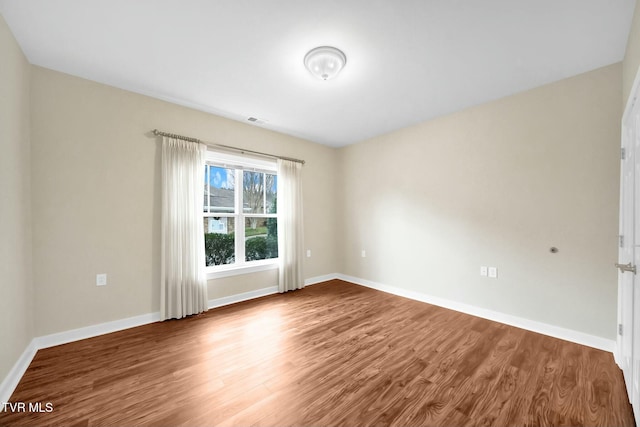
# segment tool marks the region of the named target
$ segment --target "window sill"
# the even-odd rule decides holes
[[[270,270],[278,269],[278,259],[269,259],[271,260],[256,261],[248,265],[227,267],[212,269],[210,267],[207,271],[207,280],[240,275]]]

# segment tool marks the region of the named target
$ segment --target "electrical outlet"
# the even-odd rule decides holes
[[[488,270],[488,276],[491,278],[497,278],[497,273],[498,275],[497,268],[498,267],[489,267]]]
[[[361,252],[361,257],[364,258],[366,257],[366,252],[367,251],[363,250]]]
[[[480,276],[487,277],[488,275],[488,267],[486,266],[481,266],[480,269]]]
[[[311,251],[309,248],[306,252],[306,255],[309,259],[311,256]]]
[[[107,274],[97,274],[96,277],[96,286],[103,286],[107,285]]]

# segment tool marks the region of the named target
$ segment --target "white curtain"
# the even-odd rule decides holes
[[[304,288],[304,282],[302,269],[303,259],[303,217],[301,172],[303,164],[287,160],[278,159],[277,166],[277,198],[278,220],[278,243],[279,271],[279,293]]]
[[[161,319],[180,318],[207,310],[207,284],[205,270],[203,220],[202,214],[203,204],[204,169],[206,145],[164,137],[162,149],[162,210],[161,289]]]

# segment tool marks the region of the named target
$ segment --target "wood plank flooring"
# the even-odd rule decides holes
[[[631,426],[635,423],[624,389],[623,376],[609,353],[336,280],[285,294],[271,296],[216,309],[187,319],[156,323],[38,351],[10,401],[53,405],[52,413],[0,412],[1,426],[351,426]]]

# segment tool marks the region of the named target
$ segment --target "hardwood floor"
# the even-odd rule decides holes
[[[411,426],[526,426],[563,425],[633,426],[634,422],[620,370],[609,353],[336,280],[282,295],[274,295],[213,310],[184,320],[156,323],[39,351],[13,395],[11,402],[41,403],[44,412],[51,403],[52,413],[0,412],[0,425],[111,426]]]

